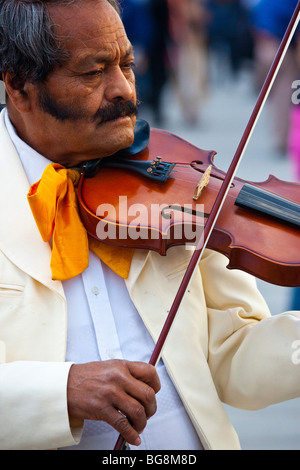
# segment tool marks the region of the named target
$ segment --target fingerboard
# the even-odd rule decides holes
[[[237,206],[250,209],[268,216],[274,219],[285,222],[297,227],[300,227],[300,205],[264,190],[246,183],[241,190],[235,202]]]

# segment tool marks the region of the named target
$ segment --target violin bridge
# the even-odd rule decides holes
[[[201,194],[204,189],[208,184],[209,183],[212,166],[211,164],[206,170],[202,176],[194,192],[193,198],[194,200],[198,200]]]

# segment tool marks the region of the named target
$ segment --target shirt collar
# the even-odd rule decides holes
[[[30,185],[31,185],[40,179],[46,167],[52,162],[40,154],[35,150],[23,141],[18,135],[15,128],[10,120],[7,110],[5,110],[5,123],[8,132],[12,141],[15,146],[18,153],[26,174]]]

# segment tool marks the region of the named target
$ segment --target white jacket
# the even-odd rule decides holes
[[[289,312],[271,317],[252,277],[240,271],[226,269],[227,259],[221,255],[207,249],[184,299],[163,351],[164,362],[203,444],[206,449],[240,449],[239,441],[221,402],[247,409],[257,409],[277,402],[300,397],[300,366],[292,362],[293,342],[300,339],[300,312]],[[6,130],[2,113],[0,117],[0,221],[0,449],[46,449],[75,444],[80,437],[81,423],[70,426],[67,413],[66,388],[70,364],[65,362],[67,309],[62,283],[51,280],[49,244],[43,242],[31,213],[26,197],[29,187],[22,165]],[[180,248],[171,248],[165,258],[153,252],[137,251],[134,256],[129,277],[126,282],[131,298],[153,338],[157,339],[191,255],[190,251]]]

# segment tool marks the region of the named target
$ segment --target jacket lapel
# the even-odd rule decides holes
[[[53,290],[57,291],[64,296],[61,283],[52,279],[50,264],[51,250],[49,244],[43,241],[39,232],[27,201],[27,195],[29,188],[29,184],[20,159],[6,129],[3,110],[0,115],[0,139],[1,143],[0,156],[0,166],[2,170],[0,173],[0,181],[2,198],[0,209],[1,220],[0,229],[0,248],[11,261],[22,270],[35,279]]]

